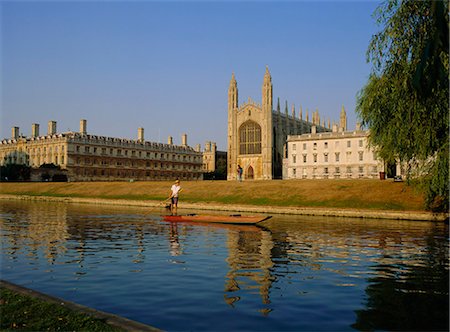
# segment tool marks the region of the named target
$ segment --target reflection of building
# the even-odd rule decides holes
[[[324,133],[316,133],[314,125],[310,134],[296,135],[289,136],[287,142],[287,154],[284,163],[285,166],[283,174],[283,178],[288,179],[317,179],[340,178],[377,178],[380,172],[384,171],[384,165],[382,160],[377,157],[374,149],[368,146],[368,131],[360,130],[359,126],[353,131],[345,131],[345,123],[341,123],[339,131],[337,125],[333,125],[333,131]]]
[[[178,178],[187,180],[200,179],[202,175],[202,155],[187,145],[187,134],[182,135],[182,145],[174,145],[170,136],[167,144],[144,141],[144,128],[138,128],[138,139],[124,139],[87,134],[87,125],[86,120],[80,120],[80,132],[56,133],[56,121],[49,122],[47,135],[39,135],[39,124],[33,124],[31,137],[20,136],[18,127],[13,127],[11,139],[5,139],[0,142],[0,164],[24,164],[34,167],[52,163],[68,170],[68,178],[75,181],[98,180],[109,181],[133,179],[142,180],[169,179]]]
[[[306,111],[306,120],[302,119],[302,111],[300,107],[299,118],[295,114],[295,108],[292,106],[292,115],[288,114],[287,101],[284,114],[280,110],[280,105],[278,100],[277,110],[273,110],[272,85],[272,78],[267,67],[262,88],[262,103],[258,104],[249,98],[248,102],[239,105],[237,83],[233,73],[228,92],[228,155],[227,178],[231,180],[237,178],[237,164],[243,168],[243,178],[248,179],[270,179],[282,177],[282,167],[283,149],[288,135],[305,133],[310,131],[311,126],[315,125],[318,132],[331,131],[325,127],[325,121],[321,123],[319,114],[317,110],[312,114],[312,122],[309,121],[308,111]]]
[[[227,245],[229,250],[229,255],[227,259],[230,268],[227,274],[225,289],[226,293],[225,299],[230,305],[240,299],[235,296],[229,296],[242,287],[246,289],[258,289],[263,303],[266,304],[270,303],[269,295],[270,289],[273,279],[271,275],[271,269],[275,264],[272,262],[271,251],[274,245],[271,236],[270,232],[259,229],[252,230],[250,227],[248,231],[232,232],[228,233]]]

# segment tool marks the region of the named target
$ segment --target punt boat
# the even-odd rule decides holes
[[[166,215],[162,216],[164,221],[177,222],[191,222],[214,223],[239,224],[256,224],[265,220],[271,218],[271,216],[243,216],[239,214],[227,215],[213,215],[191,214],[187,214],[185,215]]]

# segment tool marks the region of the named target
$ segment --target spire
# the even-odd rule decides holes
[[[347,131],[347,118],[345,109],[343,105],[342,106],[340,116],[340,124],[339,126],[342,131]]]
[[[286,99],[285,106],[285,126],[286,134],[289,134],[290,132],[289,120],[288,107],[288,103]]]
[[[306,111],[306,122],[309,122],[309,112],[307,108]]]
[[[228,106],[230,110],[234,109],[238,107],[238,96],[237,81],[236,81],[234,72],[233,71],[232,76],[230,82],[228,93]]]
[[[299,111],[299,118],[301,121],[303,116],[302,113],[303,113],[302,110],[302,106],[300,106]]]
[[[262,103],[263,109],[265,109],[268,114],[272,113],[273,100],[272,99],[272,92],[273,90],[271,76],[267,65],[266,68],[262,89]]]
[[[280,100],[278,96],[277,103],[277,112],[280,113]]]
[[[291,109],[292,115],[292,129],[293,129],[291,133],[291,134],[296,135],[297,135],[298,131],[297,133],[297,126],[295,110],[295,106],[293,103],[292,107],[292,111]]]

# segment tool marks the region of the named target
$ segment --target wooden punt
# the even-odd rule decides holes
[[[250,225],[259,223],[272,217],[270,216],[243,216],[238,214],[230,215],[212,215],[190,214],[185,215],[167,215],[163,216],[163,220],[167,221],[176,222],[184,222],[186,221],[191,222],[214,223],[237,224],[246,224]]]

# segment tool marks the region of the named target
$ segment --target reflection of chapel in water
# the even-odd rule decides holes
[[[231,305],[235,302],[239,301],[240,297],[232,295],[243,287],[247,290],[253,289],[257,289],[262,299],[262,304],[270,304],[269,294],[272,281],[271,270],[273,266],[272,257],[273,242],[270,232],[261,229],[257,227],[251,227],[247,230],[243,230],[238,232],[229,232],[227,240],[228,254],[227,262],[230,266],[226,276],[225,285],[225,293],[224,297],[226,302]]]

